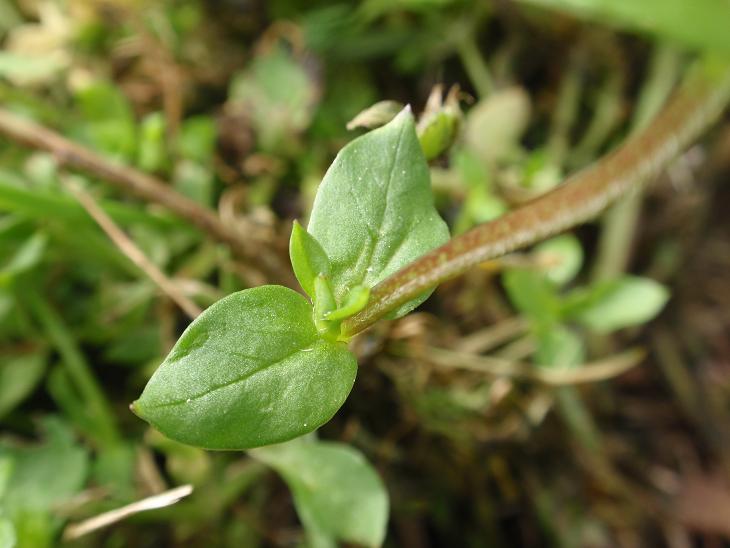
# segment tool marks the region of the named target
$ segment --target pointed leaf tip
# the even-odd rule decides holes
[[[429,169],[416,133],[415,121],[409,107],[405,107],[391,122],[352,141],[342,149],[328,170],[318,190],[308,228],[309,233],[317,240],[330,260],[331,270],[330,280],[338,303],[343,303],[348,292],[357,285],[372,288],[379,282],[425,253],[449,240],[448,228],[435,209],[431,190]],[[394,317],[401,316],[411,310],[427,297],[427,293],[397,309]]]

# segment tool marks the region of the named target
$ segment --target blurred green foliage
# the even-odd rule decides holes
[[[660,314],[669,297],[667,286],[651,279],[653,255],[607,282],[592,273],[597,254],[590,231],[564,235],[440,289],[421,312],[365,334],[352,346],[363,366],[353,399],[319,435],[334,442],[315,442],[300,455],[283,448],[264,449],[257,457],[281,474],[295,496],[258,461],[241,454],[209,452],[178,444],[149,429],[127,410],[187,324],[188,320],[96,225],[63,182],[78,183],[185,295],[204,308],[230,293],[264,283],[258,264],[244,264],[228,249],[157,204],[145,202],[88,173],[67,173],[52,156],[1,138],[0,145],[0,545],[39,548],[57,545],[64,526],[185,482],[195,485],[195,495],[169,508],[151,511],[69,543],[73,546],[255,546],[344,541],[388,545],[615,546],[634,527],[637,544],[654,545],[668,527],[652,508],[637,508],[636,498],[605,480],[612,473],[588,447],[601,443],[593,419],[614,420],[619,396],[602,385],[588,403],[573,387],[550,389],[536,383],[441,366],[428,347],[452,345],[472,354],[552,371],[575,370],[636,339],[636,329]],[[693,51],[730,52],[728,3],[721,0],[536,0],[513,2],[458,0],[264,1],[0,0],[0,105],[52,128],[103,156],[157,176],[201,206],[219,211],[224,222],[285,256],[292,220],[308,218],[317,185],[338,151],[361,130],[347,131],[347,122],[379,101],[409,104],[420,118],[436,84],[458,84],[465,91],[449,104],[465,113],[437,111],[425,139],[437,206],[455,234],[495,218],[557,185],[565,174],[596,159],[628,134],[628,116],[660,105],[664,96],[645,93],[650,51],[676,47],[673,70],[659,71],[668,90]],[[346,441],[373,461],[391,496],[391,517],[379,478],[361,469],[361,454],[338,443]],[[336,510],[359,509],[364,493],[372,527]],[[307,475],[320,466],[327,468],[325,491],[342,497],[333,501]],[[644,456],[631,456],[626,476],[643,476]],[[636,438],[614,441],[616,459],[625,458]],[[492,324],[498,329],[482,340],[465,336]],[[545,419],[554,408],[564,427]],[[658,464],[659,476],[677,462]],[[640,95],[653,104],[636,106]]]

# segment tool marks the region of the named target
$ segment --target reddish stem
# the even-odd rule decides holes
[[[730,99],[730,73],[724,71],[720,77],[709,75],[709,70],[704,64],[694,69],[666,106],[646,128],[630,137],[617,149],[587,168],[570,177],[559,187],[491,222],[480,225],[423,256],[373,287],[369,304],[359,313],[343,323],[343,333],[351,336],[367,328],[384,315],[432,287],[458,276],[478,264],[526,246],[591,219],[622,195],[646,182],[704,132],[707,127],[717,119]]]

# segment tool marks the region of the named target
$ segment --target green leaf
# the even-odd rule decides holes
[[[462,183],[467,188],[467,193],[458,217],[454,223],[453,232],[457,234],[461,234],[475,225],[493,220],[508,211],[509,207],[502,197],[495,192],[492,173],[476,154],[465,149],[454,150],[451,156],[451,164]]]
[[[30,510],[19,510],[13,513],[11,519],[18,548],[52,548],[56,545],[53,541],[60,526],[60,520],[56,518],[47,512],[41,512]]]
[[[513,156],[519,148],[519,141],[529,122],[531,106],[529,96],[523,88],[512,87],[498,92],[480,101],[467,113],[464,128],[464,143],[467,149],[481,159],[483,163],[490,166],[506,160]]]
[[[215,123],[212,117],[208,116],[194,116],[184,120],[180,129],[176,144],[176,149],[178,154],[187,159],[195,161],[205,165],[210,165],[214,154],[216,145],[217,131]]]
[[[404,108],[403,104],[396,101],[388,100],[380,101],[358,113],[353,119],[348,122],[346,126],[348,130],[359,128],[373,129],[386,124],[396,117],[399,112]]]
[[[213,172],[208,168],[198,162],[186,159],[182,159],[174,166],[173,183],[176,189],[181,193],[199,203],[209,206],[213,203],[214,188],[215,180]]]
[[[664,286],[651,279],[633,276],[625,276],[619,279],[599,284],[587,291],[571,294],[567,301],[566,317],[573,319],[599,333],[605,333],[619,329],[643,324],[654,318],[662,309],[669,298],[669,292]]]
[[[0,548],[12,548],[16,546],[17,540],[12,522],[8,519],[1,516],[0,514]]]
[[[531,318],[535,322],[543,326],[555,324],[560,316],[560,302],[554,286],[546,278],[543,273],[533,270],[517,268],[505,271],[502,276],[502,282],[510,301],[517,310]]]
[[[16,356],[4,356],[0,362],[0,419],[25,399],[33,390],[43,376],[46,366],[46,358],[44,354],[39,352],[35,352]]]
[[[730,54],[730,35],[727,30],[730,19],[730,4],[725,0],[549,0],[521,0],[524,2],[568,12],[600,24],[607,24],[621,29],[634,30],[651,34],[682,43],[693,48],[711,49]]]
[[[35,267],[42,259],[47,246],[47,238],[44,234],[39,232],[34,235],[21,245],[10,259],[0,270],[0,285],[4,285],[9,283],[20,275]]]
[[[108,82],[102,81],[96,81],[76,91],[76,98],[78,107],[85,121],[77,125],[71,126],[70,130],[86,143],[94,148],[125,162],[131,161],[138,145],[137,139],[138,135],[132,108],[128,100],[118,87]]]
[[[0,457],[0,502],[2,500],[7,488],[13,467],[13,462],[11,458],[7,456],[3,456],[5,457]]]
[[[210,449],[243,449],[285,441],[314,430],[329,420],[344,402],[354,382],[357,366],[355,359],[344,344],[328,341],[319,337],[312,318],[312,308],[301,294],[280,286],[263,286],[232,294],[210,307],[188,327],[149,382],[139,400],[133,404],[133,410],[167,436],[177,441]]]
[[[446,151],[453,143],[457,135],[458,123],[458,119],[446,112],[438,112],[429,117],[426,122],[419,131],[419,140],[425,156],[429,160],[436,158]]]
[[[369,288],[428,251],[446,242],[449,237],[448,228],[434,207],[427,164],[416,135],[414,121],[409,109],[405,109],[393,121],[354,140],[341,150],[326,174],[316,196],[308,229],[321,245],[330,259],[332,280],[336,297],[339,303],[353,286],[361,285]],[[426,294],[406,304],[396,312],[395,317],[404,315],[427,298]]]
[[[335,300],[329,280],[321,274],[315,278],[314,319],[315,325],[320,336],[336,341],[340,334],[340,327],[339,323],[328,321],[324,318],[338,307]]]
[[[350,291],[345,298],[344,302],[341,307],[325,315],[325,319],[332,321],[345,319],[352,316],[364,308],[367,304],[370,294],[370,289],[362,286],[355,286]]]
[[[457,138],[462,115],[459,103],[460,90],[458,86],[453,86],[449,91],[445,101],[442,97],[443,90],[440,84],[433,88],[428,100],[425,110],[422,114],[417,125],[418,138],[425,156],[429,160],[436,158],[449,149]]]
[[[544,367],[566,369],[574,368],[582,364],[585,359],[585,349],[581,338],[574,332],[562,325],[554,325],[549,328],[538,330],[537,337],[537,347],[535,358],[537,364]]]
[[[66,63],[61,56],[53,54],[49,55],[36,55],[28,53],[20,53],[5,51],[0,51],[0,78],[6,78],[13,83],[19,86],[46,83],[54,78],[59,72],[65,68]]]
[[[295,220],[292,229],[289,248],[291,264],[298,281],[306,293],[313,299],[315,298],[315,278],[320,275],[330,276],[330,261],[318,241],[312,236]]]
[[[94,485],[110,493],[114,493],[117,498],[133,498],[135,494],[135,474],[137,469],[138,447],[131,443],[123,442],[117,442],[99,452],[93,464],[91,479]]]
[[[385,536],[389,505],[387,493],[380,478],[360,452],[347,445],[329,442],[307,442],[303,440],[295,440],[289,443],[255,450],[251,455],[266,463],[279,472],[291,489],[298,513],[314,546],[334,546],[336,540],[370,546],[381,546]]]
[[[270,152],[291,144],[292,137],[308,127],[318,96],[318,92],[315,81],[302,64],[285,47],[279,46],[266,53],[255,57],[247,70],[234,76],[230,90],[230,104],[242,107],[257,132],[259,147]]]
[[[88,215],[81,205],[73,198],[57,192],[51,192],[28,187],[22,180],[16,182],[11,178],[9,173],[0,170],[0,212],[14,212],[31,218],[44,220],[57,219],[72,226],[76,229],[85,226],[93,226]],[[107,213],[116,221],[123,224],[132,223],[137,223],[167,228],[173,228],[178,233],[190,233],[190,228],[183,223],[169,216],[154,214],[134,206],[116,201],[100,200],[100,204]]]
[[[191,483],[195,485],[204,485],[211,480],[211,475],[213,460],[213,455],[201,449],[176,442],[165,437],[157,431],[149,430],[145,437],[145,442],[166,456],[165,463],[167,471],[177,483]]]
[[[39,511],[48,511],[67,500],[78,492],[84,484],[88,469],[88,457],[86,451],[75,443],[72,432],[66,424],[55,418],[47,418],[43,424],[47,433],[47,441],[41,446],[12,446],[6,443],[0,444],[0,458],[9,457],[13,462],[12,473],[2,500],[8,509],[20,508]]]
[[[538,261],[544,268],[544,273],[549,280],[558,285],[564,285],[571,281],[580,271],[583,261],[583,249],[578,239],[573,234],[566,234],[548,240],[535,247],[534,254]]]
[[[164,114],[160,112],[153,112],[145,117],[141,122],[138,135],[139,145],[137,148],[137,164],[142,170],[152,172],[157,171],[163,168],[167,161],[167,146],[166,142],[167,134],[166,120]]]

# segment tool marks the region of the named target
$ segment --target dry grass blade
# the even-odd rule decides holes
[[[176,283],[165,275],[114,222],[95,201],[92,196],[79,185],[71,181],[67,176],[62,179],[64,185],[77,199],[82,206],[104,231],[123,254],[127,257],[138,267],[173,301],[193,320],[202,313],[202,309],[182,293]]]
[[[620,375],[639,364],[645,356],[645,351],[638,349],[632,349],[601,360],[589,362],[576,368],[564,369],[539,369],[530,364],[500,358],[453,351],[435,347],[427,347],[423,354],[429,361],[439,366],[457,369],[463,369],[485,373],[497,377],[522,378],[535,381],[552,386],[561,386],[582,384],[607,380]]]
[[[523,334],[529,328],[529,322],[523,318],[519,317],[515,317],[506,319],[500,322],[465,336],[455,343],[454,349],[458,351],[473,354],[486,352],[508,341],[516,336]]]
[[[235,253],[249,262],[252,269],[256,264],[274,280],[288,285],[293,283],[287,267],[279,257],[270,248],[270,242],[251,241],[249,234],[240,233],[223,223],[216,213],[176,191],[163,181],[139,170],[114,162],[79,144],[71,141],[50,129],[20,117],[0,107],[0,133],[23,145],[52,153],[59,165],[84,171],[149,201],[163,206],[178,216],[189,221],[215,239],[228,244]]]
[[[74,540],[101,528],[111,525],[138,513],[150,510],[162,508],[176,503],[193,492],[193,485],[185,485],[170,490],[135,502],[130,504],[98,515],[78,523],[67,526],[63,534],[63,540]]]

